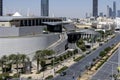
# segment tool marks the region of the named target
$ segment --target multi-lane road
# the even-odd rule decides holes
[[[114,74],[118,74],[117,68],[119,64],[118,63],[118,58],[120,55],[119,51],[120,52],[118,49],[105,64],[92,76],[91,80],[114,80],[113,74],[114,76]]]
[[[76,80],[80,74],[81,76],[82,72],[83,74],[86,68],[86,66],[87,66],[91,65],[89,64],[92,63],[93,59],[97,57],[98,57],[99,53],[107,47],[109,46],[113,46],[112,45],[117,43],[120,42],[120,34],[116,34],[115,38],[114,38],[110,40],[106,43],[104,44],[100,47],[95,50],[96,51],[91,52],[91,54],[90,54],[83,59],[77,63],[76,63],[70,67],[65,71],[67,73],[65,74],[67,75],[63,76],[58,75],[58,76],[53,79],[55,80]]]

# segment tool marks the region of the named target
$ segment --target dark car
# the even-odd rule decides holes
[[[66,74],[66,72],[63,72],[59,75],[61,76],[65,76]]]

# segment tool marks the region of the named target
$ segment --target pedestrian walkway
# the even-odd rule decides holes
[[[37,79],[41,80],[46,78],[47,77],[51,75],[54,75],[54,73],[56,77],[58,75],[60,74],[56,74],[53,72],[55,72],[59,70],[65,66],[69,67],[77,62],[74,62],[74,60],[72,56],[70,59],[69,57],[69,59],[64,61],[60,64],[54,67],[54,70],[56,71],[53,71],[53,69],[47,69],[46,71],[39,73],[41,74],[36,74],[37,71],[36,70],[32,70],[32,74],[21,74],[21,78],[25,78],[32,77],[32,79]],[[76,57],[76,58],[82,55],[78,54],[74,56]]]

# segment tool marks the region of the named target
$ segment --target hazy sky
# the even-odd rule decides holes
[[[74,17],[85,17],[86,12],[88,13],[92,13],[92,0],[49,0],[50,4],[50,15],[51,17],[54,13],[55,16],[59,16]],[[9,13],[13,13],[17,11],[24,15],[26,15],[29,7],[30,10],[30,13],[36,15],[40,16],[40,4],[41,0],[3,0],[4,10],[4,14]],[[103,12],[106,13],[106,8],[107,10],[106,6],[109,5],[112,7],[112,2],[115,1],[116,1],[117,5],[117,9],[120,9],[120,0],[99,0],[99,12]]]

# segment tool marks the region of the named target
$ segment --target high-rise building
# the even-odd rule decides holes
[[[98,0],[93,0],[93,17],[98,17]]]
[[[113,5],[113,18],[117,17],[116,16],[116,2],[114,0]]]
[[[99,15],[101,17],[103,17],[104,13],[103,15],[103,12],[100,12]]]
[[[41,16],[49,16],[49,0],[41,0]]]
[[[112,18],[113,17],[113,13],[112,8],[107,5],[107,16],[108,18]]]
[[[117,17],[120,17],[120,10],[118,10],[117,13]]]
[[[4,15],[3,14],[3,0],[0,0],[0,16]]]
[[[113,12],[111,7],[109,7],[109,17],[112,18],[113,14]]]
[[[109,19],[110,15],[110,10],[109,12],[110,8],[107,4],[107,16]]]

